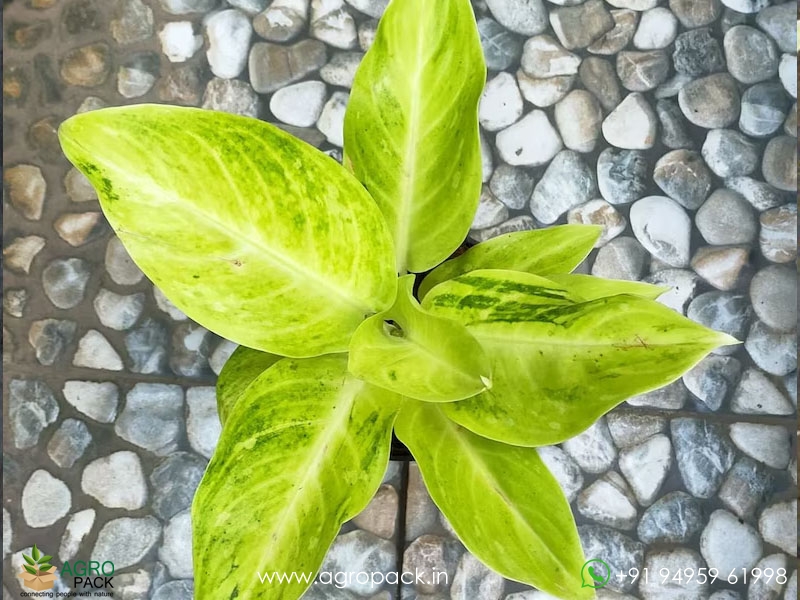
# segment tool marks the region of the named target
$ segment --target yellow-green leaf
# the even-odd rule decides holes
[[[228,415],[236,402],[250,384],[267,369],[283,357],[252,349],[240,345],[231,355],[220,373],[217,381],[216,390],[218,412],[220,420],[223,426],[227,420]]]
[[[369,191],[385,216],[394,237],[397,273],[422,272],[435,266],[450,255],[465,239],[477,208],[481,185],[481,163],[477,110],[485,79],[485,64],[470,0],[392,0],[381,19],[374,43],[366,54],[356,74],[345,117],[344,132],[345,162]]]
[[[525,272],[542,276],[569,273],[579,265],[591,251],[601,232],[601,228],[596,226],[572,225],[563,225],[540,230],[533,230],[508,233],[486,241],[474,246],[458,257],[445,262],[427,275],[420,286],[419,297],[423,297],[436,285],[474,270],[483,269],[501,269]]]
[[[276,354],[301,357],[346,350],[350,336],[365,316],[386,309],[394,301],[395,283],[391,238],[381,215],[362,186],[342,167],[317,150],[261,120],[197,109],[154,105],[141,105],[99,110],[73,116],[62,124],[58,133],[66,156],[87,176],[97,190],[104,213],[136,263],[176,306],[208,329],[237,343]]]
[[[388,463],[392,427],[400,397],[356,379],[347,373],[347,359],[343,354],[306,359],[282,359],[255,379],[232,407],[216,449],[197,492],[192,507],[195,596],[196,600],[242,599],[297,600],[311,582],[301,580],[261,582],[261,578],[280,573],[315,574],[341,525],[361,511],[377,491]]]
[[[620,294],[627,294],[655,300],[671,288],[636,281],[606,279],[583,274],[548,274],[548,279],[585,301],[593,300]]]
[[[616,295],[586,302],[546,279],[520,272],[483,270],[473,272],[437,286],[424,298],[423,309],[460,321],[481,344],[492,362],[492,388],[468,399],[442,406],[447,416],[476,433],[503,442],[525,446],[537,446],[561,442],[583,431],[609,410],[631,396],[656,389],[674,381],[716,347],[737,342],[733,338],[698,325],[655,301],[630,295]]]
[[[375,385],[418,400],[437,402],[460,400],[477,394],[491,385],[489,361],[479,344],[460,323],[425,312],[413,296],[414,275],[408,275],[400,278],[395,305],[389,310],[369,318],[361,324],[352,337],[349,358],[349,370],[357,377]]]
[[[396,434],[412,452],[432,499],[446,517],[465,547],[484,563],[507,578],[532,585],[563,600],[587,600],[594,597],[593,589],[581,587],[581,567],[585,561],[570,507],[558,483],[539,457],[536,449],[508,445],[476,435],[447,418],[442,409],[445,405],[409,402],[401,410],[396,423]]]

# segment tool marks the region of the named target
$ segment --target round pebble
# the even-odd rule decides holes
[[[270,100],[270,110],[276,118],[287,124],[299,127],[312,127],[320,117],[326,98],[327,92],[325,84],[320,81],[306,81],[284,87],[273,94]]]
[[[593,94],[584,90],[573,90],[555,105],[555,121],[564,144],[569,149],[577,152],[588,153],[594,149],[600,134],[603,113],[599,103]],[[521,111],[521,98],[520,100],[520,113]]]
[[[774,330],[759,320],[756,320],[751,327],[745,342],[745,349],[755,364],[768,373],[780,376],[788,375],[797,368],[797,339],[796,332],[780,332]]]
[[[557,155],[563,146],[560,136],[549,120],[545,112],[540,110],[534,110],[514,124],[498,133],[496,137],[497,149],[501,159],[508,164],[514,166],[538,166],[546,164]]]
[[[645,97],[638,93],[630,93],[606,118],[602,124],[602,132],[605,138],[611,145],[624,149],[643,150],[651,148],[655,143],[657,124],[657,118],[655,113]]]
[[[484,130],[492,132],[501,130],[517,121],[523,113],[523,100],[514,76],[508,73],[503,72],[487,82],[479,103],[479,121]]]
[[[787,332],[794,330],[797,324],[797,292],[796,271],[788,267],[773,265],[760,270],[753,278],[750,287],[750,296],[753,307],[758,318],[770,327],[778,331]]]
[[[759,147],[757,143],[737,131],[729,129],[716,129],[709,132],[702,148],[702,156],[709,168],[718,176],[724,178],[735,176],[748,175],[757,169],[759,162]]]
[[[594,174],[585,163],[579,154],[570,150],[565,150],[557,154],[547,168],[541,179],[534,189],[530,204],[533,216],[539,221],[546,224],[554,223],[559,217],[573,207],[588,201],[596,195],[596,190]]]
[[[751,243],[755,238],[758,231],[758,225],[751,206],[740,194],[726,189],[715,190],[696,213],[695,224],[706,242],[713,245],[744,244]]]
[[[725,34],[723,43],[728,70],[738,81],[747,84],[752,84],[771,78],[778,72],[779,56],[774,43],[769,36],[755,28],[745,25],[739,25],[732,28]]]
[[[701,206],[708,194],[712,186],[712,178],[709,170],[703,161],[699,153],[689,150],[680,149],[671,151],[660,158],[655,165],[653,176],[655,183],[671,198],[689,210],[694,210]]]
[[[780,129],[786,119],[791,103],[782,85],[776,82],[763,82],[750,87],[742,94],[741,112],[739,119],[739,127],[743,133],[757,137],[765,137],[771,135]]]
[[[797,231],[797,204],[791,203],[783,206],[765,211],[760,215],[759,245],[763,256],[769,261],[777,263],[786,263],[795,260],[797,253],[796,235]]]
[[[22,513],[26,524],[33,528],[48,527],[67,515],[71,507],[72,497],[69,489],[63,481],[54,477],[47,470],[39,469],[31,474],[22,491],[21,503]]]
[[[683,267],[688,265],[690,254],[690,240],[691,220],[680,205],[670,198],[659,196],[649,196],[638,201],[631,207],[630,220],[634,234],[641,244],[656,258],[674,267]]]
[[[542,0],[487,0],[486,4],[493,17],[502,25],[510,31],[527,36],[533,36],[545,30],[548,25],[548,13]]]
[[[797,138],[783,135],[772,139],[767,143],[762,160],[762,170],[765,180],[771,185],[780,190],[795,192],[797,188]]]
[[[646,50],[663,49],[670,45],[676,37],[678,26],[678,20],[671,11],[663,7],[656,7],[643,12],[640,18],[639,25],[633,38],[633,44],[637,49]]]
[[[736,81],[726,73],[719,73],[694,80],[683,87],[678,94],[679,105],[683,113],[689,121],[701,127],[712,129],[725,127],[734,122],[739,115],[740,107],[740,99]]]

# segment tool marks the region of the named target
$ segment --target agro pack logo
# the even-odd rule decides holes
[[[23,571],[18,575],[22,580],[23,587],[34,592],[42,592],[52,589],[58,575],[66,585],[71,581],[72,592],[58,593],[58,597],[113,597],[113,587],[114,563],[110,561],[66,561],[59,571],[56,566],[52,565],[52,556],[41,552],[35,544],[30,556],[24,555]],[[39,594],[22,594],[34,596]]]

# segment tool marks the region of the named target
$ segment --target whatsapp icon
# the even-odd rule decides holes
[[[609,582],[611,575],[611,571],[607,563],[600,559],[595,558],[585,562],[581,570],[582,586],[596,589],[604,588]]]

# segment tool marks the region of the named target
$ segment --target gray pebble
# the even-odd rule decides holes
[[[679,106],[688,120],[698,126],[710,129],[723,128],[734,122],[739,115],[740,105],[740,98],[736,82],[728,73],[719,73],[694,80],[683,87],[678,94]]]
[[[522,209],[529,202],[534,186],[534,178],[521,168],[501,164],[495,169],[490,181],[489,187],[494,196],[509,208],[516,210]]]
[[[78,347],[73,357],[72,365],[76,366],[115,371],[119,371],[123,370],[124,366],[121,358],[113,346],[103,334],[96,330],[91,329],[85,333],[78,343]]]
[[[724,183],[726,187],[742,195],[753,207],[756,211],[760,212],[780,206],[785,202],[782,194],[772,186],[768,184],[746,176],[727,178]]]
[[[249,63],[250,82],[254,90],[259,93],[271,93],[289,84],[299,80],[323,66],[327,61],[327,53],[324,44],[320,41],[307,39],[290,46],[283,46],[262,42],[254,44],[250,50]]]
[[[611,10],[610,13],[614,22],[614,27],[608,31],[586,48],[593,54],[606,55],[615,55],[629,44],[635,34],[638,21],[638,13],[632,10],[622,9],[618,10]]]
[[[158,517],[165,520],[190,507],[196,489],[204,473],[206,462],[196,455],[186,452],[176,452],[171,454],[158,463],[149,477],[153,496],[151,502],[153,510]]]
[[[575,461],[565,452],[560,448],[556,446],[547,446],[537,448],[538,454],[549,470],[558,482],[565,496],[570,503],[574,500],[583,486],[584,480],[583,474]]]
[[[77,324],[72,320],[49,319],[32,322],[28,334],[28,341],[34,349],[38,362],[43,365],[49,366],[54,364],[63,354],[65,350],[71,343],[77,329]]]
[[[132,285],[137,283],[145,276],[131,258],[118,238],[115,236],[110,238],[106,249],[105,260],[106,269],[109,275],[114,282],[121,285]]]
[[[731,405],[732,412],[739,414],[770,415],[790,415],[795,412],[795,408],[775,383],[760,370],[748,367],[744,372],[732,398]]]
[[[669,290],[657,298],[658,302],[681,314],[685,314],[689,302],[694,298],[701,279],[690,270],[667,268],[652,273],[643,281],[656,285],[668,287]]]
[[[717,40],[713,37],[709,28],[700,28],[687,31],[677,36],[675,43],[675,48],[672,55],[675,71],[694,77],[708,75],[725,69],[725,62],[722,50]]]
[[[763,465],[745,456],[738,459],[728,473],[719,491],[719,498],[728,509],[743,519],[749,519],[753,517],[773,489],[774,477]]]
[[[174,516],[166,525],[163,532],[162,543],[158,550],[158,556],[172,577],[179,578],[192,578],[192,556],[185,549],[191,547],[192,541],[191,515],[189,509]]]
[[[167,349],[168,333],[162,322],[147,317],[139,326],[128,332],[125,336],[125,347],[131,362],[131,371],[137,373],[162,373],[166,370],[167,358]]]
[[[183,430],[183,392],[180,386],[148,383],[138,383],[127,393],[125,406],[115,424],[115,432],[123,439],[160,456],[169,454],[177,449],[179,438]]]
[[[669,0],[669,7],[685,28],[690,29],[708,25],[714,22],[719,17],[722,12],[722,6],[719,0]]]
[[[709,168],[717,175],[723,178],[748,175],[757,169],[759,164],[759,145],[736,130],[728,129],[714,129],[709,132],[702,148],[702,156]]]
[[[585,90],[573,90],[555,105],[555,121],[564,144],[568,149],[583,153],[593,152],[600,134],[601,124],[603,120],[603,111],[596,97],[591,93]]]
[[[486,0],[487,5],[494,18],[503,26],[513,32],[527,36],[535,35],[544,31],[548,25],[548,13],[542,0]]]
[[[202,108],[257,118],[259,113],[261,105],[260,99],[248,83],[237,79],[223,79],[214,77],[208,82],[203,95]]]
[[[532,217],[525,215],[521,215],[512,218],[499,225],[477,232],[470,232],[470,238],[479,243],[507,233],[522,231],[531,230],[536,228],[536,224]]]
[[[678,380],[667,385],[654,390],[633,396],[627,399],[627,404],[631,406],[640,407],[648,407],[667,410],[677,410],[682,408],[685,404],[688,398],[688,391],[681,381]]]
[[[615,205],[630,203],[642,197],[647,189],[649,177],[649,167],[645,153],[637,150],[624,150],[613,148],[606,148],[600,153],[597,163],[597,175],[599,191],[605,200]]]
[[[487,68],[491,71],[501,71],[509,68],[518,61],[522,53],[522,40],[516,35],[507,30],[494,20],[488,17],[480,17],[477,24]]]
[[[664,99],[659,99],[656,104],[656,110],[661,126],[661,142],[667,147],[672,149],[691,148],[694,144],[688,132],[686,121],[678,105],[674,100]]]
[[[670,69],[670,62],[669,57],[662,49],[644,52],[636,51],[622,51],[617,55],[616,64],[616,72],[623,86],[630,91],[637,92],[644,92],[654,89],[666,80]]]
[[[741,195],[723,188],[714,191],[697,212],[695,219],[695,224],[706,242],[713,245],[746,244],[753,242],[759,229],[751,206]]]
[[[205,36],[208,41],[206,56],[212,73],[217,77],[231,79],[240,75],[247,65],[248,53],[253,30],[250,20],[246,14],[236,9],[230,9],[213,13],[204,22]]]
[[[719,425],[699,419],[680,418],[672,420],[671,425],[672,438],[680,474],[686,488],[693,496],[700,498],[710,498],[715,494],[722,482],[723,478],[733,464],[736,455],[733,445],[727,438]]]
[[[72,504],[72,498],[70,490],[63,481],[53,476],[47,471],[43,469],[38,469],[31,474],[22,491],[21,502],[22,515],[26,524],[33,528],[40,528],[52,525],[68,514]]]
[[[708,407],[711,411],[717,411],[734,388],[739,379],[741,371],[741,364],[737,359],[730,356],[710,355],[705,358],[693,368],[683,375],[682,379],[688,390]]]
[[[64,469],[71,469],[75,463],[79,460],[92,441],[92,436],[84,422],[76,419],[65,419],[53,435],[47,445],[47,454],[55,464]]]
[[[740,83],[751,84],[766,80],[774,76],[778,69],[779,56],[774,43],[767,35],[757,29],[744,25],[736,25],[725,34],[723,43],[728,70]]]
[[[790,459],[791,440],[792,434],[785,428],[781,426],[742,422],[730,425],[730,438],[742,452],[748,456],[775,469],[784,469],[788,466]]]
[[[627,573],[634,568],[642,570],[644,555],[644,545],[610,528],[596,525],[585,525],[577,527],[585,555],[603,560],[608,566],[612,573]],[[612,576],[607,586],[609,590],[621,592],[631,591],[635,583],[632,579],[627,577],[621,579]]]
[[[59,408],[51,390],[44,382],[33,379],[12,379],[8,385],[8,413],[15,447],[21,450],[33,447],[37,444],[41,433],[47,426],[55,422],[59,413]]]
[[[103,423],[111,423],[115,420],[117,413],[119,391],[115,383],[109,382],[98,382],[73,380],[65,382],[62,390],[65,400],[80,412],[94,420]]]
[[[297,37],[304,29],[308,18],[309,0],[274,0],[267,9],[255,16],[253,20],[253,28],[259,36],[271,42],[287,42]]]
[[[689,542],[694,535],[702,529],[704,518],[701,502],[683,491],[676,491],[663,496],[644,512],[637,528],[637,533],[641,541],[648,545],[657,543],[676,544],[683,544]]]
[[[782,135],[772,139],[767,143],[762,160],[762,172],[767,183],[780,190],[791,192],[797,191],[797,138],[790,136]]]
[[[797,206],[794,202],[779,207],[765,211],[760,216],[760,222],[759,243],[762,255],[769,261],[777,263],[787,263],[793,261],[797,256],[797,243],[796,239],[797,229]]]
[[[619,237],[612,240],[599,250],[591,270],[592,275],[609,279],[619,279],[635,281],[639,280],[645,269],[647,258],[647,252],[635,238],[629,237]]]
[[[769,5],[772,0],[722,0],[723,4],[730,9],[739,13],[748,14],[756,13]]]
[[[550,23],[559,40],[565,48],[571,49],[585,48],[600,38],[604,34],[614,28],[615,22],[602,0],[588,0],[575,6],[567,6],[554,9],[550,11]]]
[[[614,109],[620,102],[622,98],[619,84],[617,80],[614,68],[608,60],[602,58],[589,56],[583,60],[579,68],[579,76],[586,89],[596,97],[605,110],[609,111]]]
[[[764,268],[757,272],[753,278],[750,287],[750,296],[754,310],[759,319],[771,328],[781,332],[788,332],[794,330],[797,324],[797,278],[795,270],[789,267],[773,265]]]
[[[142,508],[147,502],[147,487],[139,456],[133,452],[126,450],[121,451],[93,460],[83,470],[81,478],[81,490],[86,494],[93,497],[103,506],[110,508],[121,508],[131,511]]]
[[[769,136],[778,131],[783,124],[787,116],[791,102],[780,83],[774,82],[764,82],[751,86],[743,93],[742,100],[741,113],[739,117],[739,127],[744,133],[757,137],[764,137]]]
[[[609,471],[579,494],[576,506],[579,512],[585,517],[603,525],[618,529],[629,530],[635,527],[637,516],[636,501],[624,479],[614,471]]]
[[[42,272],[42,281],[45,294],[57,308],[68,309],[77,306],[84,298],[86,286],[91,275],[91,271],[87,262],[78,258],[69,258],[67,259],[55,259],[49,263]]]
[[[24,314],[28,299],[28,292],[24,289],[8,289],[4,292],[3,301],[3,308],[6,313],[12,317],[21,318]]]
[[[108,521],[100,530],[91,555],[101,557],[105,560],[113,562],[116,569],[122,569],[135,565],[140,562],[155,545],[161,536],[161,526],[156,518],[151,516],[140,518],[123,517]]]
[[[744,339],[753,316],[753,312],[746,296],[729,292],[713,291],[698,295],[690,304],[687,311],[688,318],[707,327],[730,335],[738,339]],[[715,352],[726,354],[732,349],[723,347]]]
[[[412,572],[421,574],[421,582],[417,582],[416,591],[425,594],[432,594],[447,590],[443,582],[451,580],[455,573],[456,566],[461,555],[460,544],[454,540],[434,535],[426,534],[415,539],[406,549],[403,556],[403,563]],[[437,578],[432,576],[435,571],[448,574],[446,578],[440,574]],[[388,571],[394,563],[393,557],[392,562],[385,567]],[[390,543],[382,540],[386,544]]]
[[[755,364],[768,373],[780,376],[787,375],[797,368],[797,339],[796,332],[784,333],[773,330],[761,321],[756,320],[750,328],[744,347]]]
[[[180,376],[191,377],[198,377],[208,373],[209,369],[208,362],[213,335],[203,327],[193,322],[185,322],[176,326],[173,330],[171,338],[169,366],[173,373]]]
[[[356,71],[364,55],[362,52],[338,52],[332,56],[329,62],[320,69],[320,78],[328,84],[340,87],[351,88],[353,83]]]
[[[674,267],[682,268],[688,265],[690,253],[690,235],[691,221],[683,208],[672,199],[662,196],[649,196],[638,201],[631,207],[630,216],[630,221],[634,234],[641,244],[656,258]]]
[[[768,6],[759,11],[756,17],[756,22],[759,28],[766,32],[775,41],[782,52],[787,53],[795,53],[797,50],[797,32],[796,28],[792,26],[796,21],[797,9],[797,2],[787,2],[776,6]]]
[[[595,180],[593,173],[584,162],[579,154],[570,150],[564,150],[557,154],[547,168],[539,183],[535,186],[531,201],[531,211],[534,217],[539,221],[546,224],[554,223],[559,217],[573,207],[588,201],[593,198],[596,193]]]
[[[93,305],[100,322],[105,326],[117,330],[126,330],[133,326],[141,314],[144,307],[144,293],[125,295],[117,294],[102,287],[93,301]]]
[[[153,33],[153,10],[141,0],[123,0],[116,3],[113,18],[110,22],[110,31],[115,40],[121,45],[130,44],[148,39]]]
[[[700,207],[705,200],[712,186],[711,173],[699,153],[690,150],[678,149],[667,153],[657,161],[654,169],[653,178],[655,182],[667,195],[687,209],[694,210]]]
[[[141,52],[133,55],[129,58],[119,67],[117,75],[117,90],[124,98],[131,99],[143,96],[151,90],[158,78],[160,70],[159,63],[159,54],[151,52]]]

